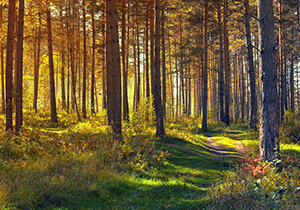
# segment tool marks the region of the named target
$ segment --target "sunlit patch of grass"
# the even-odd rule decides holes
[[[218,144],[225,148],[230,150],[234,150],[236,147],[236,140],[232,139],[228,137],[212,137],[213,141]]]

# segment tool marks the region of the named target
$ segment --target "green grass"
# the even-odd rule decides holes
[[[237,170],[234,166],[242,160],[235,148],[237,142],[241,142],[248,147],[257,148],[259,143],[255,134],[247,132],[247,127],[243,125],[234,125],[227,127],[222,124],[211,122],[209,126],[211,132],[201,133],[197,119],[170,120],[166,122],[166,128],[167,136],[162,139],[154,138],[155,131],[153,122],[141,118],[142,114],[135,114],[131,123],[124,124],[124,143],[114,141],[111,129],[104,125],[105,121],[105,114],[101,113],[80,123],[76,122],[76,116],[70,116],[65,113],[60,114],[61,122],[55,126],[48,122],[49,113],[41,113],[36,115],[30,112],[25,114],[25,121],[24,132],[19,138],[2,130],[0,134],[0,209],[43,209],[50,210],[121,209],[205,209],[213,202],[210,195],[213,183],[226,181],[228,176]],[[300,147],[296,145],[282,145],[283,154],[300,153]],[[207,145],[207,137],[212,138],[219,147],[226,151],[226,154],[219,154],[212,148]],[[4,123],[3,116],[0,116],[0,123]],[[141,122],[137,126],[136,122]]]

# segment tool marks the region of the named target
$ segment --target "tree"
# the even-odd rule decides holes
[[[204,46],[204,59],[203,78],[203,96],[202,94],[203,100],[202,98],[203,103],[202,107],[203,109],[202,128],[202,129],[205,133],[207,130],[207,108],[208,82],[208,48],[207,41],[208,39],[207,34],[208,16],[208,4],[207,0],[205,0],[204,5]]]
[[[1,75],[1,82],[2,90],[1,88],[2,98],[2,111],[4,114],[5,110],[5,90],[4,85],[5,87],[4,78],[4,46],[2,41],[1,40],[0,47],[0,59]],[[0,23],[1,23],[0,27],[0,31],[2,32],[3,14],[3,6],[1,3],[0,8]]]
[[[160,9],[161,3],[160,5],[160,0],[156,0],[155,9],[156,13],[155,36],[155,59],[154,90],[154,104],[156,116],[156,135],[160,137],[161,137],[165,134],[164,125],[164,121],[161,97],[161,82],[160,61],[160,38],[161,30],[165,30],[161,28],[161,24]]]
[[[120,56],[119,48],[118,25],[117,0],[106,0],[106,20],[107,28],[109,28],[107,35],[107,51],[111,53],[106,54],[106,58],[109,63],[107,63],[108,68],[107,69],[107,91],[108,111],[111,115],[110,118],[112,121],[112,127],[115,134],[116,139],[122,139],[122,128],[121,117],[122,119],[121,110],[121,79]]]
[[[128,102],[127,77],[127,71],[128,69],[126,63],[126,44],[128,45],[128,43],[126,43],[126,12],[125,13],[126,8],[126,4],[125,0],[122,0],[122,59],[123,85],[123,119],[128,121],[129,119],[129,107]]]
[[[257,129],[256,125],[257,123],[257,106],[256,87],[256,82],[253,58],[253,50],[251,40],[251,33],[249,7],[249,0],[244,0],[245,16],[246,39],[247,45],[247,50],[248,68],[250,80],[250,89],[251,97],[250,101],[251,101],[250,121],[249,125],[250,129],[256,131]]]
[[[18,28],[17,32],[18,36],[17,43],[17,57],[16,82],[17,80],[16,89],[16,116],[15,129],[17,133],[20,132],[23,122],[23,47],[24,27],[24,0],[19,0],[19,13]]]
[[[219,70],[218,86],[219,90],[219,118],[222,123],[224,120],[224,59],[223,48],[224,50],[223,41],[223,35],[222,37],[223,31],[222,23],[221,6],[221,0],[218,0],[217,4],[218,22],[219,43],[219,56],[220,54],[219,63],[220,61]]]
[[[83,19],[83,79],[82,96],[82,116],[85,120],[87,118],[86,107],[86,89],[87,73],[86,69],[87,63],[87,55],[86,38],[86,15],[85,0],[82,1]]]
[[[36,49],[34,53],[35,53],[35,57],[34,74],[34,95],[33,104],[33,108],[35,111],[36,114],[38,111],[37,107],[38,95],[38,91],[39,77],[40,59],[40,55],[41,37],[42,36],[41,29],[41,14],[40,12],[38,13],[39,19],[39,24],[38,28],[37,37]]]
[[[57,123],[58,119],[57,121],[56,103],[55,90],[54,71],[53,57],[52,38],[51,19],[50,3],[49,0],[47,0],[47,26],[48,44],[48,49],[49,63],[49,67],[50,85],[50,94],[51,112],[51,122]]]
[[[14,20],[15,0],[9,0],[9,6],[8,21],[7,38],[7,42],[6,63],[6,73],[5,71],[6,79],[6,131],[13,130],[12,114],[13,108],[12,104],[13,92],[13,63],[14,43]]]
[[[261,56],[261,60],[262,96],[261,112],[260,123],[260,156],[263,161],[271,161],[276,158],[275,151],[276,145],[279,152],[279,126],[277,104],[277,94],[276,75],[275,52],[275,40],[274,23],[273,4],[273,0],[259,0],[258,4],[259,26]]]
[[[95,12],[94,3],[93,1],[91,10],[92,22],[92,64],[91,81],[91,114],[95,114],[95,88],[95,59],[96,53],[95,55],[96,41],[95,23]]]
[[[225,70],[225,101],[224,120],[225,124],[229,125],[230,123],[230,112],[229,114],[230,106],[230,79],[230,56],[229,49],[228,30],[228,0],[225,0],[224,3],[224,9],[223,7],[224,13],[223,21],[224,37],[224,56],[225,66],[224,64]]]

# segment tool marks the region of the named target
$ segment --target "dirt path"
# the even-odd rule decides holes
[[[242,143],[237,141],[235,144],[235,149],[227,149],[223,147],[222,146],[222,145],[215,143],[211,136],[208,136],[207,139],[207,145],[211,152],[215,157],[215,159],[219,160],[220,159],[224,159],[224,158],[229,156],[234,157],[240,157],[246,154],[246,152],[247,152],[245,147]]]

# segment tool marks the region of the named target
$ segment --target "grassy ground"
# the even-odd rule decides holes
[[[0,165],[0,209],[46,209],[50,210],[113,209],[212,209],[212,204],[217,208],[211,194],[212,183],[227,181],[228,174],[235,173],[235,166],[244,158],[239,152],[238,146],[243,145],[247,153],[256,153],[258,146],[257,135],[247,132],[247,127],[234,125],[227,128],[223,125],[211,123],[209,133],[201,133],[198,125],[198,121],[194,119],[182,119],[178,121],[167,121],[166,126],[167,137],[157,140],[154,136],[154,127],[151,118],[148,122],[136,124],[135,120],[140,123],[139,115],[132,117],[132,124],[124,125],[124,142],[120,143],[113,140],[111,132],[107,127],[103,126],[105,116],[101,114],[89,120],[78,124],[75,117],[69,117],[63,113],[60,117],[60,125],[47,124],[48,114],[43,114],[33,117],[32,113],[26,114],[24,133],[19,138],[2,130],[1,137],[0,154],[1,158]],[[288,154],[299,154],[299,146],[283,145],[283,151]],[[211,138],[218,147],[218,149],[207,144],[207,138]],[[226,153],[218,153],[220,149]]]

